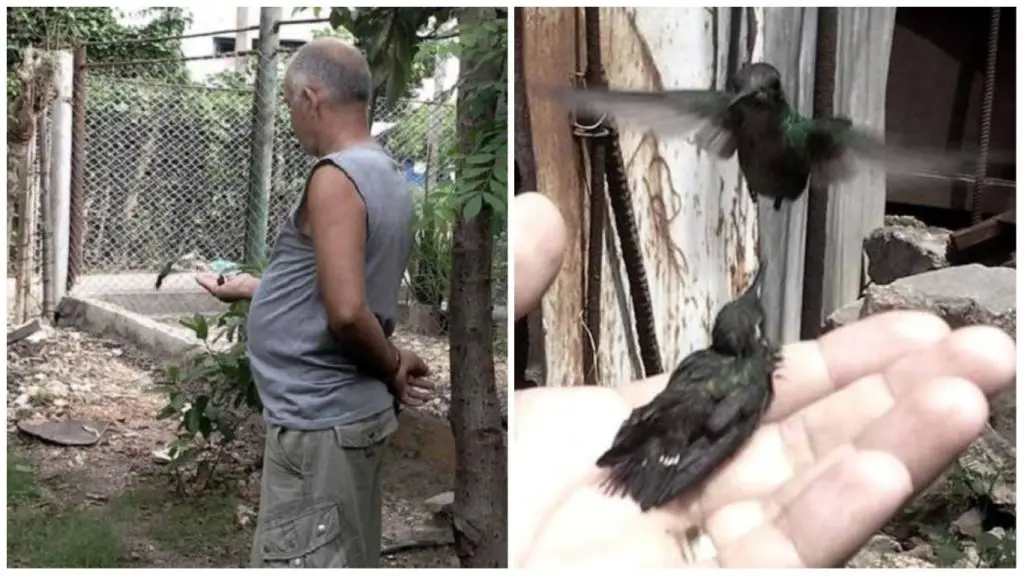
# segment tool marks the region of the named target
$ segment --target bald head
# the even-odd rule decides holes
[[[367,62],[358,49],[336,38],[317,38],[302,46],[291,59],[285,78],[293,94],[297,94],[306,87],[322,90],[330,103],[340,106],[369,103],[372,87],[371,76]]]

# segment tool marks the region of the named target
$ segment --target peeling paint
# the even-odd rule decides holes
[[[683,137],[660,137],[621,125],[620,138],[629,185],[633,194],[638,233],[655,313],[657,334],[666,371],[695,348],[706,346],[715,314],[732,297],[735,286],[743,287],[749,259],[746,253],[756,229],[756,216],[743,183],[738,181],[736,161],[722,161],[700,152]],[[627,89],[704,89],[715,84],[722,61],[718,46],[727,19],[716,19],[714,10],[699,8],[652,8],[648,9],[602,8],[602,47],[607,45],[605,67],[610,85]],[[600,342],[600,381],[611,385],[637,378],[636,347],[627,287],[615,287],[611,281],[602,287],[602,310]],[[604,265],[610,277],[624,274],[621,262],[612,250],[607,250]]]

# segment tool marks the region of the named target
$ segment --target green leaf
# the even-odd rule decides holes
[[[979,548],[979,553],[982,550],[988,550],[998,548],[1000,547],[1002,542],[1000,538],[988,532],[984,532],[977,535],[975,541]]]
[[[464,206],[463,213],[463,218],[466,220],[473,220],[481,211],[483,202],[481,196],[478,195],[468,200]]]
[[[175,383],[180,379],[181,373],[181,369],[179,365],[175,364],[169,364],[165,367],[166,373],[166,377],[170,382]]]
[[[938,542],[933,544],[936,556],[939,560],[941,565],[950,566],[959,560],[963,556],[963,552],[955,545],[948,542]]]
[[[490,179],[490,190],[493,195],[497,198],[505,198],[507,194],[507,182],[502,182],[494,178]],[[501,208],[497,208],[495,209],[501,210]],[[502,204],[505,203],[501,200]]]
[[[185,400],[185,396],[179,392],[172,395],[169,406],[176,412],[180,412],[184,406]]]
[[[492,168],[489,166],[478,165],[478,166],[467,167],[462,170],[461,178],[465,179],[473,179],[491,172]]]
[[[194,434],[199,431],[201,415],[200,412],[192,408],[186,413],[184,422],[185,428],[189,433]]]
[[[466,158],[466,163],[474,165],[480,165],[484,166],[488,169],[492,169],[493,165],[495,161],[495,157],[491,154],[479,153]]]
[[[488,193],[484,193],[482,196],[484,199],[494,212],[500,212],[504,211],[505,207],[505,203],[504,199],[494,194]]]

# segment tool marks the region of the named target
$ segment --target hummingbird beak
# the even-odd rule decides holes
[[[746,99],[757,94],[758,91],[754,89],[747,89],[740,92],[734,96],[730,103],[730,107],[733,106]]]

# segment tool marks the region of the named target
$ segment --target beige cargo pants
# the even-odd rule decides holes
[[[267,429],[259,510],[250,563],[253,568],[369,568],[378,567],[381,545],[381,469],[387,438],[397,430],[398,422],[393,410],[389,410],[354,424],[316,431],[304,431],[268,425]]]

